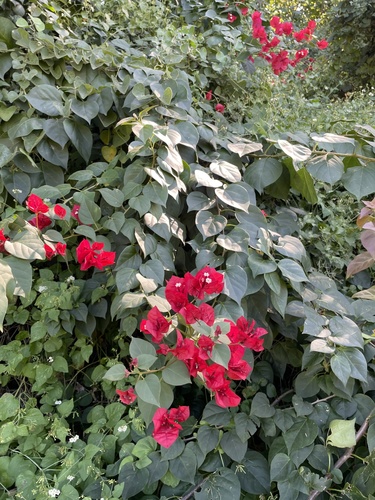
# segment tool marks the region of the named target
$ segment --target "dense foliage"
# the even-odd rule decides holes
[[[357,293],[372,284],[366,268],[345,283],[343,269],[353,256],[353,244],[359,238],[354,222],[360,199],[375,192],[375,131],[370,123],[318,118],[316,130],[309,123],[303,131],[268,122],[273,112],[266,107],[281,87],[281,77],[296,92],[303,92],[297,66],[285,63],[307,48],[320,56],[312,24],[280,28],[278,20],[270,23],[243,4],[227,6],[225,1],[140,3],[112,2],[113,16],[99,7],[32,2],[29,6],[2,1],[7,17],[0,17],[0,277],[2,341],[0,348],[0,498],[35,500],[194,498],[198,500],[277,498],[284,500],[326,498],[371,499],[374,491],[374,355],[375,301]],[[259,56],[278,28],[283,31],[276,54],[268,60]],[[281,72],[274,62],[281,50],[288,53]],[[304,46],[291,33],[310,29],[300,36]],[[345,222],[345,210],[351,211],[349,223]]]

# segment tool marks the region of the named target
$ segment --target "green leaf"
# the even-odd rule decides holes
[[[65,119],[63,123],[64,129],[67,135],[79,153],[88,165],[91,154],[93,145],[93,139],[92,134],[89,128],[85,125],[76,121],[69,119]]]
[[[116,284],[119,294],[125,292],[137,287],[139,284],[138,280],[136,276],[138,272],[134,269],[125,267],[121,267],[116,274]]]
[[[223,160],[218,160],[210,164],[210,170],[215,174],[223,178],[230,183],[233,183],[241,181],[242,177],[238,167],[233,164]]]
[[[202,419],[208,423],[217,426],[223,426],[228,425],[232,417],[230,413],[227,408],[223,408],[218,406],[214,401],[210,401],[205,407],[203,412]]]
[[[248,451],[244,460],[242,460],[242,467],[238,469],[237,476],[240,482],[242,489],[246,492],[254,495],[269,494],[271,485],[270,484],[270,474],[268,462],[264,456],[257,452],[253,451]],[[236,468],[236,464],[232,464],[232,468]]]
[[[189,483],[194,484],[194,480],[196,472],[197,466],[197,459],[195,453],[186,447],[182,454],[176,458],[172,460],[170,460],[169,467],[170,472],[176,477],[182,481]]]
[[[171,360],[166,366],[166,367],[162,372],[162,377],[164,381],[172,386],[178,386],[192,383],[191,382],[191,378],[188,370],[184,362],[177,360]]]
[[[256,151],[259,151],[263,149],[263,145],[261,143],[257,143],[249,141],[250,142],[237,142],[233,144],[229,143],[227,147],[231,151],[238,154],[241,157]]]
[[[220,446],[225,453],[235,462],[241,462],[244,457],[248,447],[247,441],[243,442],[238,436],[234,430],[229,431],[224,433],[220,441]]]
[[[31,89],[31,90],[25,97],[31,105],[36,109],[49,117],[54,116],[58,116],[63,115],[64,109],[63,96],[62,92],[51,85],[45,84],[41,84]]]
[[[356,196],[358,200],[363,198],[370,194],[375,193],[375,165],[371,164],[357,166],[348,168],[342,178],[343,185],[348,191]]]
[[[160,380],[157,376],[153,374],[148,374],[145,378],[138,381],[135,386],[135,390],[138,396],[145,402],[156,406],[160,406],[161,390]]]
[[[336,316],[330,320],[329,325],[332,335],[328,338],[337,345],[348,347],[353,347],[364,348],[364,340],[361,331],[355,322],[348,318],[344,317]]]
[[[151,356],[155,356],[156,355],[156,351],[154,346],[149,342],[145,340],[136,337],[132,337],[132,339],[130,343],[129,350],[130,356],[133,358],[137,358],[141,355],[143,354],[147,354]]]
[[[232,299],[240,305],[242,299],[245,295],[247,290],[248,281],[246,271],[238,265],[234,265],[227,268],[224,274],[224,288],[222,293],[226,295]]]
[[[125,198],[123,193],[119,189],[113,188],[115,189],[103,188],[98,190],[101,194],[106,202],[112,207],[118,208],[122,206],[124,202]]]
[[[230,360],[231,354],[230,350],[228,346],[224,344],[215,344],[212,350],[211,355],[211,359],[216,363],[222,366],[227,369],[229,360]]]
[[[288,235],[280,236],[278,240],[277,244],[274,244],[274,248],[281,254],[292,258],[300,261],[306,256],[306,252],[305,248],[299,239],[295,237]]]
[[[195,492],[194,496],[195,500],[239,500],[241,496],[241,486],[238,477],[235,472],[226,468],[222,468],[217,470],[212,474],[208,478],[202,485],[200,492]]]
[[[338,352],[337,354],[331,357],[330,362],[331,368],[334,374],[345,384],[346,384],[351,374],[351,366],[347,359]]]
[[[264,188],[272,184],[277,181],[281,175],[283,170],[282,164],[274,158],[264,158],[256,160],[247,167],[244,176],[244,180],[253,187],[261,194],[263,192]]]
[[[11,161],[14,155],[13,154],[5,145],[1,144],[0,145],[0,168],[1,168]]]
[[[141,439],[137,442],[132,450],[132,455],[140,459],[147,457],[149,454],[156,450],[157,446],[157,444],[155,440],[150,436]]]
[[[202,210],[197,213],[196,218],[196,225],[199,231],[203,237],[203,241],[210,237],[215,235],[221,232],[225,229],[227,223],[227,219],[221,215],[215,215],[208,211]]]
[[[37,144],[37,150],[40,155],[46,160],[51,163],[59,166],[66,169],[67,167],[69,156],[68,147],[61,148],[58,144],[48,139],[44,138]]]
[[[249,250],[249,255],[247,261],[254,278],[260,275],[266,275],[269,273],[273,273],[277,269],[277,265],[274,261],[264,257],[260,255],[257,252]]]
[[[272,304],[275,308],[281,315],[284,318],[288,299],[288,290],[286,285],[281,280],[280,282],[280,289],[278,293],[273,290],[271,290],[271,300]],[[266,279],[270,275],[265,275]]]
[[[186,200],[188,208],[188,212],[193,211],[195,211],[206,210],[210,208],[215,204],[215,200],[209,198],[204,194],[198,191],[194,192],[192,192],[188,195]]]
[[[321,157],[315,157],[308,163],[306,167],[309,173],[316,179],[327,183],[332,185],[339,181],[342,177],[344,172],[344,164],[340,158],[336,156],[327,156]]]
[[[351,420],[341,420],[335,419],[330,422],[329,427],[330,434],[327,439],[327,443],[333,446],[341,448],[348,448],[356,445],[355,430],[355,424],[356,420],[355,418]]]
[[[275,407],[271,406],[267,397],[264,393],[259,392],[254,395],[251,405],[251,410],[250,415],[255,416],[261,418],[267,418],[272,417],[275,413]]]
[[[139,269],[141,274],[146,278],[153,280],[160,285],[163,285],[164,281],[164,268],[162,263],[158,260],[149,260],[143,264],[141,264]]]
[[[270,475],[271,481],[282,481],[286,479],[293,470],[295,470],[295,467],[289,456],[283,453],[278,453],[273,457],[270,468]]]
[[[43,243],[38,236],[38,230],[30,227],[30,230],[24,231],[15,236],[11,241],[9,240],[5,241],[4,245],[7,252],[16,257],[21,259],[30,260],[38,259],[43,260],[45,259],[45,252],[44,248]]]
[[[351,372],[350,376],[355,379],[359,380],[363,382],[367,382],[368,372],[366,359],[364,355],[358,349],[352,348],[346,348],[348,349],[343,349],[338,352],[337,351],[337,355],[344,359],[346,359],[350,366]]]
[[[6,260],[7,265],[9,265],[11,272],[15,281],[15,288],[13,294],[19,296],[26,297],[30,294],[32,283],[32,267],[30,263],[24,260],[20,260],[19,258],[8,256]],[[1,260],[0,262],[0,270],[1,268]]]
[[[249,195],[246,189],[240,185],[234,184],[230,184],[224,189],[215,188],[215,193],[219,200],[232,207],[237,208],[246,212],[250,204],[250,200]]]
[[[202,425],[204,426],[199,427],[197,435],[197,441],[199,446],[206,455],[217,447],[220,439],[220,433],[218,429],[206,425]]]
[[[0,421],[3,421],[15,416],[19,411],[20,407],[20,403],[18,398],[14,397],[11,393],[6,393],[1,396],[0,401]]]
[[[99,105],[97,101],[97,95],[93,95],[88,97],[85,101],[80,101],[74,97],[71,101],[70,104],[71,109],[75,114],[79,116],[85,120],[89,123],[98,115],[99,111]]]
[[[309,280],[305,274],[301,265],[297,263],[290,259],[283,259],[278,263],[278,267],[283,275],[284,276],[292,281],[296,282],[300,282],[309,281]]]
[[[296,420],[295,424],[285,433],[283,437],[287,447],[289,455],[295,451],[299,450],[308,446],[314,442],[318,434],[318,427],[316,423],[311,420],[307,418],[302,418]]]
[[[144,489],[148,482],[149,476],[149,472],[146,468],[142,469],[138,469],[133,462],[128,462],[123,465],[119,473],[118,482],[124,486],[122,493],[122,498],[125,500],[134,496],[141,492]]]
[[[290,157],[297,162],[301,162],[307,160],[311,155],[311,150],[299,144],[297,145],[293,145],[285,140],[278,140],[278,144],[281,149]]]
[[[226,235],[220,235],[216,238],[216,242],[222,247],[233,252],[242,252],[247,254],[248,250],[249,242],[249,237],[246,231],[238,227],[236,227]]]
[[[108,371],[103,375],[103,379],[109,380],[112,381],[116,381],[123,380],[125,377],[126,369],[124,365],[119,363],[115,365],[108,369]]]
[[[309,202],[314,204],[318,202],[316,191],[313,180],[309,172],[304,168],[300,168],[294,175],[291,180],[291,184],[293,188],[297,189],[305,199]]]

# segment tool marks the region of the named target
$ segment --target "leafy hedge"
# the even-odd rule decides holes
[[[249,23],[238,13],[239,25],[228,22],[228,11],[223,2],[208,3],[202,12],[190,1],[190,10],[181,10],[173,44],[167,37],[157,51],[147,36],[134,42],[121,36],[94,44],[93,37],[74,34],[61,6],[33,3],[25,17],[0,18],[0,152],[1,180],[0,267],[2,342],[0,350],[2,392],[0,410],[0,481],[4,499],[12,495],[25,499],[132,498],[252,499],[274,494],[287,500],[345,494],[347,498],[370,498],[373,491],[374,391],[372,330],[375,322],[375,302],[345,296],[332,279],[315,270],[299,236],[299,210],[290,200],[317,201],[315,181],[344,188],[359,199],[375,192],[374,128],[363,124],[347,135],[291,133],[269,138],[254,133],[246,116],[241,123],[233,121],[229,97],[236,83],[252,86],[242,60],[221,56],[257,45],[241,23]],[[211,344],[206,364],[226,374],[233,403],[225,406],[214,388],[178,349],[199,344],[200,338]],[[240,318],[254,319],[264,341],[264,348],[251,346],[234,360],[235,329]],[[179,310],[165,292],[175,276],[183,278],[197,309]],[[180,434],[167,446],[158,446],[155,415],[162,416]],[[220,281],[220,286],[203,294],[195,290],[200,271]],[[252,373],[239,380],[228,375],[236,363]],[[102,34],[94,22],[86,21],[83,31]],[[215,112],[214,105],[225,98],[226,113]],[[197,22],[198,36],[184,18]],[[194,47],[194,37],[200,37],[201,49]],[[212,87],[222,72],[221,86]],[[212,88],[214,100],[204,98]],[[155,321],[149,311],[160,311]],[[187,38],[188,51],[180,41]]]

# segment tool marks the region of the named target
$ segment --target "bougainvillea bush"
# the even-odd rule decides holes
[[[347,296],[340,283],[316,269],[316,252],[305,248],[299,223],[318,199],[317,186],[349,193],[359,200],[375,192],[374,128],[369,124],[357,125],[349,134],[286,132],[270,137],[255,132],[249,115],[237,120],[235,82],[250,91],[258,63],[273,78],[295,76],[293,65],[279,66],[259,36],[288,37],[277,45],[300,44],[293,34],[316,45],[312,24],[298,28],[285,20],[264,20],[257,5],[210,2],[154,3],[152,12],[169,13],[173,22],[158,39],[155,23],[149,33],[141,22],[137,31],[129,1],[123,3],[128,29],[100,11],[40,1],[21,11],[21,4],[2,2],[6,17],[0,17],[0,324],[0,499],[13,497],[28,500],[62,499],[239,499],[370,498],[374,491],[374,345],[375,306],[371,299]],[[369,287],[370,274],[365,270],[352,278],[345,289],[358,292]]]

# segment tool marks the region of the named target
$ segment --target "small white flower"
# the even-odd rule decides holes
[[[60,400],[56,400],[54,404],[57,405],[61,405],[62,403],[62,401]]]
[[[54,488],[48,490],[48,495],[53,498],[57,498],[60,494],[62,492],[58,489]]]
[[[69,442],[73,443],[79,440],[79,435],[76,435],[74,436],[70,438],[69,437]]]
[[[123,426],[118,427],[118,432],[126,432],[128,428],[128,426],[127,425],[123,425]]]
[[[210,284],[212,281],[212,279],[210,278],[206,278],[205,281],[206,283]]]
[[[47,360],[50,364],[51,363],[54,361],[54,358],[50,356],[50,358],[49,356]]]
[[[66,280],[67,283],[73,282],[75,281],[75,277],[73,276],[69,276]]]
[[[13,190],[12,188],[12,192],[15,194],[19,194],[22,193],[22,190],[15,188]]]
[[[50,199],[48,198],[44,198],[44,200],[43,201],[47,203],[48,202],[50,202]]]
[[[47,290],[48,288],[49,287],[45,286],[42,285],[38,287],[38,292],[41,293]]]
[[[74,478],[74,476],[70,475],[68,475],[67,478],[68,481],[72,481]]]

